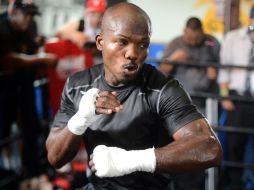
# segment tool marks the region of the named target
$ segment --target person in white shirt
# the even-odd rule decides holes
[[[252,57],[254,57],[254,6],[250,13],[250,19],[249,26],[230,31],[226,34],[222,43],[220,55],[221,64],[224,65],[250,66],[254,66],[254,63]],[[226,97],[230,95],[234,95],[247,98],[254,97],[254,71],[243,69],[238,69],[221,69],[219,73],[218,80],[221,96]],[[226,126],[230,126],[250,128],[253,126],[254,120],[253,114],[254,114],[254,102],[234,101],[225,98],[221,103],[223,109],[227,111],[227,119]],[[227,136],[227,146],[228,150],[227,157],[228,161],[243,162],[244,158],[244,151],[248,139],[246,135],[237,133],[229,133]],[[244,189],[243,184],[243,170],[236,168],[227,168],[225,173],[228,175],[230,189]]]

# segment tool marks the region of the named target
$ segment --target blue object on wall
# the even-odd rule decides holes
[[[149,52],[146,63],[154,66],[155,66],[157,69],[159,64],[156,62],[152,60],[148,60],[151,59],[161,59],[164,51],[166,47],[166,45],[165,44],[157,43],[151,43],[149,47]]]

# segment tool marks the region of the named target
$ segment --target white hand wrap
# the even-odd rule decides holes
[[[85,92],[80,101],[79,105],[79,109],[77,113],[69,120],[67,125],[69,130],[74,134],[78,135],[82,135],[85,131],[97,118],[97,116],[95,112],[95,106],[96,98],[98,97],[99,89],[95,88],[93,88]]]
[[[104,145],[100,145],[96,147],[95,148],[93,152],[93,160],[96,171],[96,176],[101,177],[114,177],[121,176],[137,171],[153,172],[155,171],[156,163],[156,159],[154,151],[154,148],[151,148],[143,150],[137,150],[127,151],[123,149],[115,147],[108,147]]]

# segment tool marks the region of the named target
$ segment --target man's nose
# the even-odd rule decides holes
[[[135,46],[137,45],[131,44],[130,44],[127,49],[126,53],[125,54],[125,58],[128,59],[133,60],[137,60],[139,52],[138,51],[138,47]]]
[[[28,15],[24,18],[26,19],[26,22],[29,26],[31,24],[33,20],[33,16],[32,15]]]

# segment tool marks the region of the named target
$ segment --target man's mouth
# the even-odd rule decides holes
[[[133,63],[129,64],[123,66],[124,70],[125,73],[130,74],[134,74],[138,69],[138,65],[136,64],[131,64]]]

